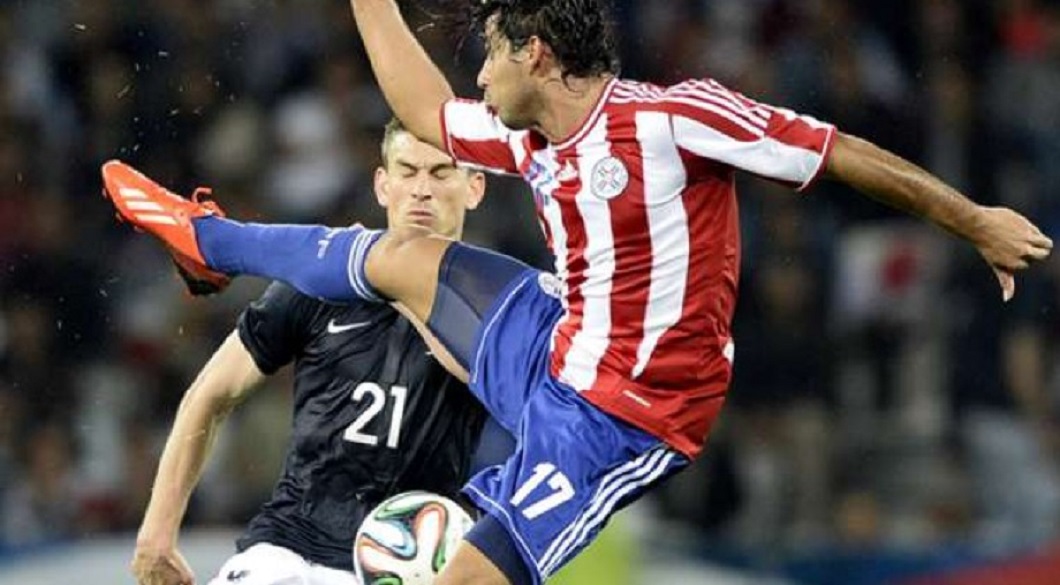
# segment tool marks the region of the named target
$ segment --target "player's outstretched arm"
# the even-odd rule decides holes
[[[409,29],[402,16],[395,0],[350,0],[351,7],[367,53],[379,85],[394,114],[414,136],[444,151],[445,147],[440,115],[441,106],[454,95],[451,86]]]
[[[180,405],[162,455],[147,509],[137,537],[136,549],[131,568],[140,585],[180,585],[194,583],[194,576],[177,548],[177,536],[191,494],[199,479],[220,425],[231,411],[264,377],[234,331],[214,354],[185,394]]]
[[[843,182],[884,203],[929,220],[950,232],[972,243],[995,272],[1001,285],[1004,300],[1009,300],[1015,292],[1014,273],[1048,256],[1054,244],[1034,224],[1018,213],[1007,208],[982,206],[975,203],[925,170],[864,140],[839,132],[826,170],[827,176]]]

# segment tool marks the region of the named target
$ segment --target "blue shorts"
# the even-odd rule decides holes
[[[653,436],[603,412],[550,375],[550,338],[563,312],[552,275],[528,268],[507,274],[508,281],[499,291],[481,318],[473,343],[463,344],[471,350],[462,357],[471,372],[470,387],[494,418],[516,438],[515,452],[505,463],[484,469],[470,481],[463,491],[478,507],[498,521],[508,532],[534,583],[541,583],[591,542],[613,513],[641,496],[654,485],[686,466],[689,459]],[[454,270],[475,270],[474,249]]]

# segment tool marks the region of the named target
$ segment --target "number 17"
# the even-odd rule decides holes
[[[535,466],[533,473],[511,498],[510,503],[515,507],[519,507],[530,494],[548,478],[548,485],[553,491],[547,496],[521,511],[527,519],[533,519],[569,500],[575,495],[575,491],[569,479],[561,472],[557,470],[554,464],[545,462]]]

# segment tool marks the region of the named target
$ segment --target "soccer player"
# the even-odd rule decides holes
[[[269,502],[263,506],[237,543],[239,552],[224,564],[213,583],[339,585],[355,585],[351,553],[354,535],[366,513],[389,496],[415,488],[455,497],[469,474],[469,466],[486,413],[481,406],[431,355],[414,326],[388,305],[363,302],[345,305],[326,304],[276,282],[242,313],[235,330],[215,353],[184,397],[165,448],[138,540],[132,569],[141,585],[191,584],[193,575],[177,548],[177,536],[183,515],[218,429],[230,411],[253,391],[267,375],[294,361],[294,403],[292,437],[282,475]],[[383,163],[375,175],[376,194],[391,227],[413,224],[452,238],[460,238],[466,210],[474,208],[483,196],[484,178],[480,173],[457,169],[449,156],[417,140],[393,121],[386,128],[382,145]]]
[[[726,396],[734,352],[730,329],[738,282],[739,252],[735,176],[741,170],[805,191],[819,175],[841,181],[881,201],[924,218],[974,245],[998,277],[1005,300],[1015,292],[1014,273],[1047,256],[1053,243],[1023,216],[1009,209],[981,207],[919,167],[827,123],[755,101],[706,78],[665,87],[619,78],[614,40],[603,0],[472,0],[469,4],[486,42],[487,55],[478,78],[484,101],[455,100],[449,85],[405,24],[394,0],[352,0],[353,11],[379,84],[395,113],[417,137],[446,150],[459,161],[496,172],[521,175],[531,187],[547,240],[555,256],[556,277],[533,270],[515,260],[449,240],[396,229],[382,234],[355,226],[336,234],[314,226],[266,226],[228,221],[207,207],[181,199],[117,161],[103,166],[105,186],[122,217],[161,239],[202,279],[244,273],[283,279],[308,294],[335,300],[355,298],[398,301],[437,336],[470,378],[470,389],[517,439],[516,453],[502,466],[485,469],[464,490],[485,513],[437,581],[442,585],[539,584],[590,542],[612,514],[684,466],[699,453]],[[129,203],[149,200],[158,212],[144,218]],[[326,251],[315,248],[322,234],[331,234]]]

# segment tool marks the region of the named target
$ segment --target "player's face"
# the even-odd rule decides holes
[[[519,130],[531,127],[534,123],[534,88],[529,73],[528,48],[513,50],[511,42],[496,29],[495,16],[487,21],[484,33],[486,56],[477,79],[478,86],[483,90],[485,103],[493,109],[501,120],[508,128]]]
[[[377,169],[375,180],[376,194],[380,204],[386,208],[388,223],[391,228],[416,227],[453,238],[461,238],[466,210],[475,208],[482,199],[485,181],[483,175],[456,167],[453,160],[443,152],[415,138],[407,132],[400,132],[393,136],[389,146],[387,166]]]

